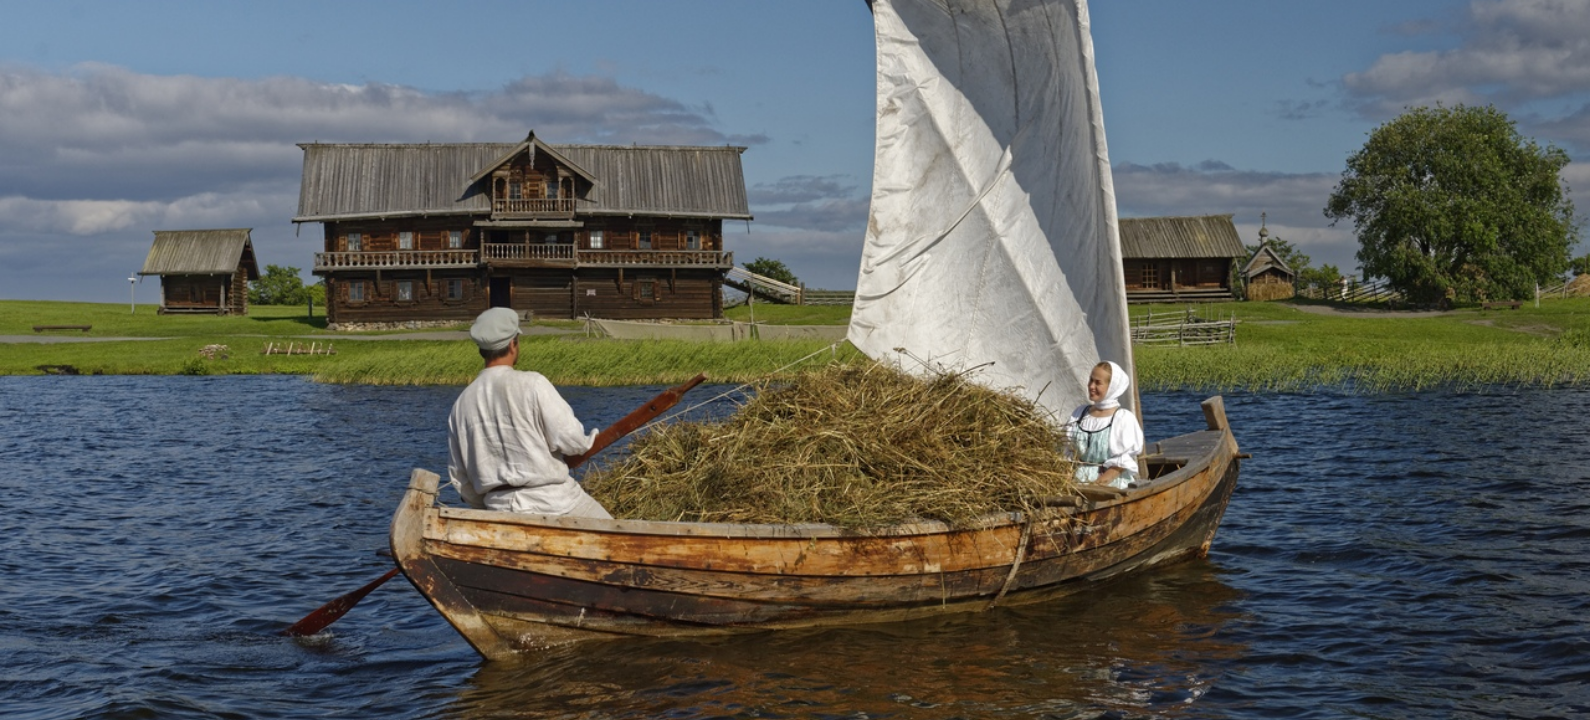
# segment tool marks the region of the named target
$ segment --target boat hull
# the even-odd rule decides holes
[[[744,525],[560,518],[438,507],[436,474],[416,469],[392,525],[392,551],[405,575],[486,659],[507,659],[525,650],[572,641],[630,635],[678,637],[773,629],[888,622],[1037,601],[1075,592],[1117,575],[1207,554],[1238,477],[1240,455],[1217,397],[1203,403],[1210,429],[1153,444],[1148,458],[1156,479],[1128,493],[1088,487],[1081,496],[1058,498],[1042,513],[998,515],[970,528],[952,529],[940,523],[922,523],[861,532],[823,525]]]

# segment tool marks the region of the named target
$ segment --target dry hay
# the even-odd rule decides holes
[[[1590,296],[1590,274],[1581,274],[1576,276],[1565,285],[1565,294],[1572,297],[1579,297]]]
[[[1294,297],[1296,293],[1294,286],[1290,283],[1284,282],[1264,282],[1260,283],[1251,283],[1246,286],[1246,298],[1250,301],[1262,302],[1286,299]]]
[[[766,386],[724,422],[660,424],[632,444],[629,457],[616,466],[596,469],[586,477],[586,488],[617,518],[742,523],[826,523],[853,528],[876,527],[923,519],[941,520],[958,527],[1000,511],[1036,512],[1047,498],[1074,493],[1073,465],[1061,454],[1066,439],[1031,402],[976,386],[955,373],[918,379],[881,364],[832,365],[783,384]]]

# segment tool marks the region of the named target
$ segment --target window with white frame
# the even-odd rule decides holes
[[[404,280],[397,282],[396,295],[396,300],[400,302],[413,302],[413,281]]]
[[[462,231],[454,230],[449,232],[448,237],[448,247],[451,249],[457,249],[462,248]]]
[[[690,229],[686,231],[686,249],[693,250],[700,250],[700,234],[699,230]]]
[[[400,231],[398,238],[398,249],[403,250],[413,250],[413,231]]]
[[[645,250],[651,250],[653,233],[649,230],[643,230],[639,232],[638,249]]]
[[[362,233],[347,233],[346,246],[348,252],[360,252],[362,243]]]
[[[518,200],[523,199],[522,185],[520,181],[514,180],[516,181],[510,181],[508,187],[508,198],[512,200]]]
[[[544,239],[544,243],[549,244],[556,244],[558,241],[558,235],[554,233],[545,235]]]
[[[350,281],[348,287],[348,300],[351,302],[363,302],[365,299],[365,286],[364,281]]]
[[[450,279],[446,281],[446,299],[451,300],[463,300],[463,280],[459,279]]]
[[[604,231],[600,229],[593,229],[589,231],[589,245],[590,249],[602,249],[604,246]]]

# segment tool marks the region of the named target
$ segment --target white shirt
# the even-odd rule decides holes
[[[563,456],[583,454],[591,447],[598,431],[586,432],[568,404],[544,376],[506,366],[486,367],[456,400],[448,419],[450,451],[449,478],[465,500],[477,508],[554,515],[568,514],[586,494],[571,475]]]
[[[1108,448],[1109,457],[1101,468],[1117,467],[1135,474],[1138,469],[1137,458],[1144,450],[1145,438],[1140,425],[1132,412],[1124,407],[1117,409],[1113,417],[1113,427],[1111,416],[1097,417],[1087,413],[1091,405],[1083,405],[1073,412],[1069,422],[1088,432],[1095,432],[1111,426]]]

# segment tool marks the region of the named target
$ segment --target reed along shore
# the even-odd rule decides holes
[[[1499,386],[1590,385],[1590,297],[1529,302],[1517,309],[1464,308],[1442,313],[1396,313],[1367,308],[1298,302],[1209,304],[1189,308],[1198,317],[1236,320],[1235,342],[1208,346],[1142,345],[1135,347],[1139,385],[1144,391],[1250,392],[1303,392],[1326,387],[1372,392]],[[464,385],[479,371],[480,359],[468,339],[411,339],[412,333],[335,333],[324,331],[324,318],[308,316],[304,308],[254,307],[247,316],[161,316],[147,306],[0,300],[0,374],[166,375],[297,374],[322,382],[391,385]],[[858,357],[853,347],[813,340],[717,342],[621,341],[589,336],[579,322],[536,322],[541,334],[525,336],[523,367],[544,373],[556,384],[597,386],[674,384],[702,372],[718,383],[752,382]],[[778,324],[844,324],[848,308],[824,310],[757,305],[757,321]],[[320,354],[264,354],[285,345],[316,349]],[[32,325],[91,325],[91,330],[33,330]],[[1188,310],[1188,306],[1153,306],[1156,316]],[[1134,305],[1134,317],[1151,309]]]

